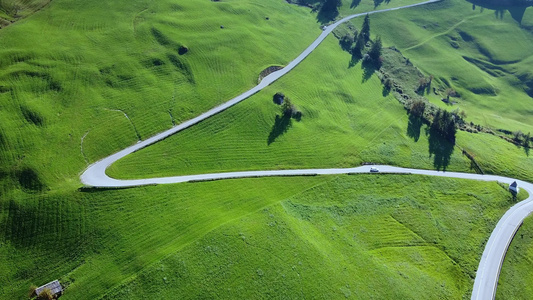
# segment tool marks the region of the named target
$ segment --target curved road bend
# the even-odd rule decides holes
[[[302,61],[339,25],[354,18],[364,15],[390,11],[422,5],[440,1],[441,0],[431,0],[416,4],[364,13],[355,14],[344,18],[329,26],[325,27],[321,35],[303,52],[284,68],[268,75],[258,85],[238,96],[194,118],[109,156],[91,165],[81,176],[82,183],[88,186],[99,187],[129,187],[145,185],[238,178],[277,176],[296,176],[368,173],[370,167],[361,167],[341,169],[313,169],[291,170],[252,171],[205,174],[131,180],[117,180],[106,175],[105,170],[113,163],[129,154],[151,145],[223,111],[248,98],[266,87],[290,71]],[[506,251],[516,232],[524,220],[533,210],[533,184],[524,181],[516,180],[519,186],[529,192],[529,198],[515,205],[507,211],[498,223],[491,235],[485,247],[477,272],[471,299],[475,300],[494,299],[501,267]],[[392,173],[415,174],[489,181],[497,181],[509,184],[516,179],[498,176],[410,169],[388,166],[378,166],[382,172]]]
[[[123,185],[117,185],[118,181],[110,178],[105,174],[105,170],[112,164],[125,156],[155,143],[202,121],[231,107],[255,94],[286,74],[294,68],[319,46],[319,45],[337,26],[354,18],[365,15],[390,11],[423,5],[430,3],[441,1],[442,0],[431,0],[423,2],[405,6],[374,11],[366,13],[362,13],[351,15],[340,20],[329,26],[325,27],[323,31],[319,37],[295,59],[282,69],[272,73],[265,77],[258,85],[238,96],[196,117],[129,147],[107,157],[89,166],[87,170],[81,175],[81,180],[85,185],[99,187],[108,187],[125,186]]]

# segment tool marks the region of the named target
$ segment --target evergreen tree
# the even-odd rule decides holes
[[[368,13],[365,17],[361,30],[362,37],[364,38],[364,43],[368,42],[370,39],[370,28],[369,17]]]
[[[379,59],[381,55],[382,49],[382,45],[381,38],[379,37],[377,37],[375,41],[372,44],[371,48],[368,53],[369,55],[375,62],[379,62]]]
[[[363,35],[363,32],[361,31],[358,36],[354,47],[352,49],[352,55],[357,56],[355,57],[360,57],[362,56],[362,52],[364,48],[365,43]]]
[[[452,142],[455,142],[455,138],[457,127],[456,129],[455,119],[452,113],[451,113],[446,110],[438,109],[433,119],[431,126],[431,131],[440,133],[439,134],[443,137]]]

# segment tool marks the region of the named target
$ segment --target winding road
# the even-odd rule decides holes
[[[137,186],[226,179],[233,178],[267,177],[272,176],[302,176],[348,174],[369,173],[371,167],[367,166],[349,168],[252,171],[217,173],[129,180],[120,180],[108,177],[105,170],[116,161],[130,154],[153,144],[194,125],[231,107],[260,91],[289,72],[308,56],[337,26],[354,18],[365,15],[385,12],[433,3],[442,0],[430,0],[421,3],[351,15],[340,20],[324,28],[322,34],[306,49],[295,59],[282,69],[268,75],[256,86],[240,95],[194,118],[109,156],[89,166],[81,176],[81,182],[87,186],[107,188],[133,187]],[[484,175],[403,168],[391,166],[381,165],[372,167],[378,167],[382,173],[411,174],[458,178],[485,181],[496,181],[508,184],[517,181],[519,187],[526,190],[530,196],[525,200],[511,207],[500,220],[493,231],[485,247],[477,272],[471,298],[477,300],[494,299],[501,267],[507,250],[516,232],[524,220],[533,210],[533,184],[523,181],[502,176]]]

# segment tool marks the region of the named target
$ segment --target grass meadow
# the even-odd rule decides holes
[[[511,201],[507,191],[497,184],[401,175],[383,176],[353,176],[347,175],[330,178],[293,196],[223,225],[169,256],[155,263],[135,277],[109,292],[104,299],[144,299],[156,295],[163,298],[183,297],[188,298],[255,298],[259,297],[357,299],[381,298],[386,299],[456,299],[469,298],[475,272],[484,244],[492,228]]]
[[[291,5],[282,0],[210,1],[103,1],[55,0],[40,11],[0,30],[0,269],[0,299],[24,299],[29,287],[58,279],[67,287],[63,299],[175,298],[184,294],[198,297],[280,295],[291,297],[419,298],[423,290],[433,298],[468,298],[482,248],[499,217],[515,200],[498,184],[412,176],[326,176],[247,179],[143,187],[132,189],[82,189],[78,176],[90,163],[192,117],[256,85],[260,72],[271,65],[286,65],[320,34],[320,21],[307,7]],[[446,165],[449,170],[470,171],[470,164],[458,149],[432,141],[425,133],[425,126],[410,129],[405,111],[391,95],[385,95],[376,74],[368,73],[360,65],[350,66],[350,56],[341,50],[335,38],[330,36],[310,57],[288,75],[250,99],[194,127],[116,163],[108,172],[119,177],[143,177],[239,170],[308,167],[347,167],[372,162],[431,169]],[[485,169],[500,174],[531,179],[531,160],[524,150],[491,135],[459,133],[458,146],[471,146]],[[280,122],[279,107],[272,103],[272,94],[282,90],[305,114],[301,121]],[[373,9],[375,2],[343,1],[340,15]],[[414,2],[396,0],[378,5],[380,9]],[[525,124],[529,121],[510,112],[506,117]],[[378,19],[372,16],[372,28],[382,28]],[[385,44],[393,44],[392,36],[382,34]],[[487,141],[498,156],[485,151]],[[39,1],[20,1],[30,6]]]
[[[533,240],[532,218],[528,217],[524,221],[523,225],[518,230],[509,248],[505,258],[499,280],[496,299],[527,299],[533,292],[531,285],[532,275],[531,271],[533,254],[532,252]]]
[[[167,176],[179,174],[191,174],[223,171],[303,168],[312,167],[348,167],[357,166],[364,162],[375,162],[432,169],[436,159],[435,155],[430,156],[428,139],[422,127],[416,141],[407,133],[408,117],[404,109],[392,95],[383,96],[380,82],[376,75],[371,76],[359,65],[349,67],[350,55],[341,50],[335,37],[329,36],[324,43],[292,72],[253,97],[238,105],[195,126],[152,146],[139,151],[117,162],[107,172],[112,176],[134,178]],[[284,122],[281,116],[280,107],[273,103],[272,96],[280,90],[304,113],[301,121],[292,120]],[[449,170],[469,171],[469,160],[456,150],[449,157]]]
[[[471,3],[458,0],[450,0],[412,9],[399,11],[389,15],[372,15],[374,34],[381,36],[386,46],[395,46],[428,76],[433,75],[436,79],[434,87],[453,88],[459,93],[460,98],[451,98],[458,104],[451,106],[444,103],[440,99],[445,97],[444,93],[437,95],[431,92],[427,96],[431,102],[451,110],[458,108],[467,112],[467,120],[493,129],[520,130],[525,133],[533,131],[533,121],[530,117],[533,107],[533,83],[530,71],[533,67],[530,48],[533,43],[533,10],[527,9],[520,24],[506,10],[501,14],[489,9],[473,8]]]
[[[119,190],[83,190],[72,193],[50,193],[32,196],[12,197],[7,206],[9,213],[2,224],[4,235],[0,255],[7,260],[1,266],[2,290],[2,298],[20,298],[31,284],[42,284],[53,277],[67,286],[64,299],[93,299],[105,295],[108,299],[171,298],[175,295],[205,297],[219,296],[297,295],[308,296],[333,294],[337,299],[349,295],[356,297],[399,297],[420,298],[421,290],[428,290],[431,298],[468,296],[483,246],[498,219],[515,200],[499,184],[405,175],[346,175],[307,177],[248,179],[156,186]],[[378,289],[382,283],[388,288]]]

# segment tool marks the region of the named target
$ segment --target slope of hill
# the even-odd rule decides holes
[[[51,2],[51,0],[0,0],[0,29],[26,17],[43,8]]]
[[[496,184],[404,176],[386,177],[323,177],[250,179],[150,187],[122,190],[82,189],[77,175],[90,163],[208,109],[255,84],[259,72],[272,65],[285,65],[320,33],[319,24],[308,8],[290,5],[281,0],[213,1],[108,1],[54,0],[48,8],[0,32],[0,207],[0,283],[0,299],[18,299],[24,297],[29,286],[59,278],[66,287],[65,299],[156,297],[175,298],[176,294],[198,292],[197,296],[241,292],[233,287],[244,281],[250,296],[281,291],[288,295],[333,292],[340,297],[360,294],[370,297],[382,281],[371,280],[358,286],[358,279],[371,277],[354,262],[358,254],[390,280],[381,296],[413,297],[428,286],[434,296],[467,296],[483,244],[499,216],[514,201],[504,189]],[[384,96],[378,79],[357,67],[348,69],[349,59],[332,36],[309,66],[300,66],[311,73],[298,72],[218,119],[195,129],[182,146],[196,160],[178,166],[177,172],[225,170],[244,167],[292,167],[309,163],[351,165],[366,161],[379,161],[434,168],[436,153],[427,149],[447,149],[450,169],[468,170],[468,162],[456,149],[452,154],[443,143],[431,148],[422,126],[417,142],[410,140],[406,113],[391,96]],[[281,131],[274,118],[279,109],[270,101],[276,91],[284,90],[304,112],[304,118]],[[223,148],[220,153],[206,142],[221,147],[231,139],[240,151]],[[220,165],[199,152],[206,147],[208,155],[221,155]],[[312,286],[301,275],[332,284]],[[161,172],[176,172],[176,168],[161,161]],[[497,165],[493,170],[514,172],[513,167]],[[361,2],[355,9],[375,6],[376,2]],[[279,257],[305,257],[280,263]],[[132,176],[139,174],[144,163],[141,159]],[[517,156],[513,149],[506,149],[504,153]],[[387,231],[398,233],[398,238],[387,235]],[[220,252],[232,261],[221,261]],[[275,217],[274,227],[265,221]],[[352,276],[353,285],[346,282],[346,276]],[[352,3],[345,1],[341,13]],[[249,145],[239,141],[251,137]],[[273,142],[266,148],[272,133]],[[259,264],[251,262],[261,256]]]

